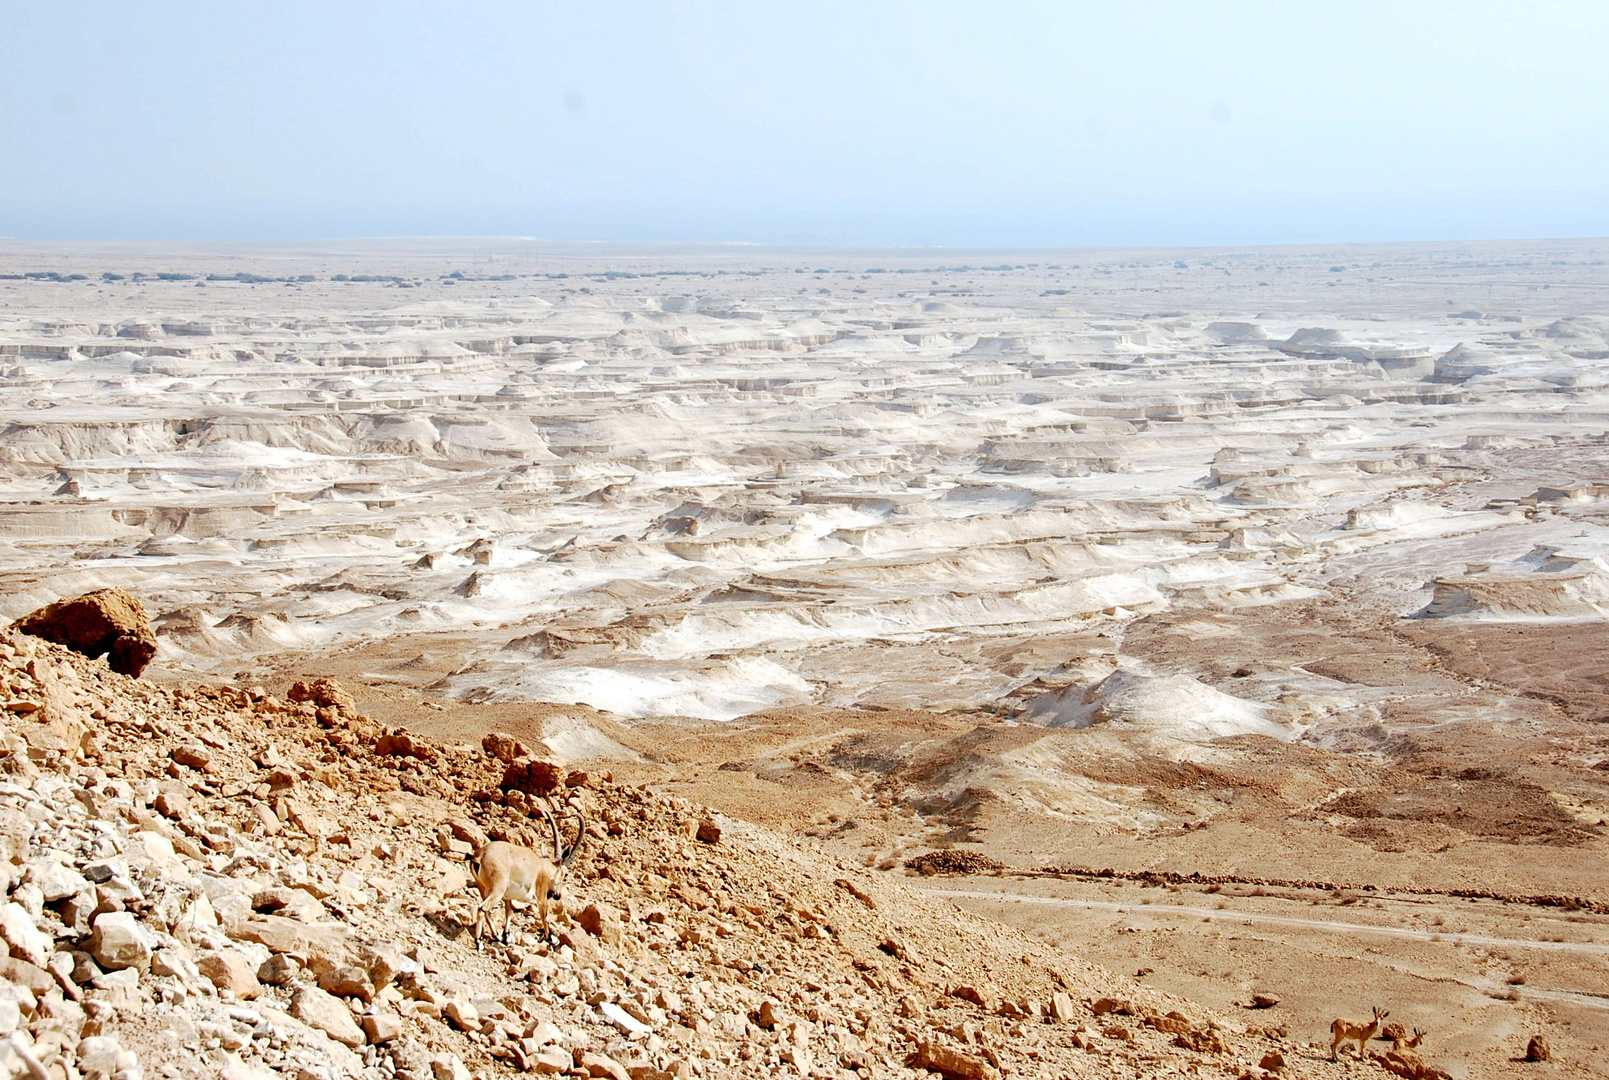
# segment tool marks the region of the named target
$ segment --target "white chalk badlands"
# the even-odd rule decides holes
[[[1195,739],[1252,730],[1290,735],[1346,717],[1314,677],[1247,681],[1245,702],[1173,673],[1103,679],[1119,667],[1125,622],[1157,608],[1201,609],[1207,638],[1213,610],[1319,596],[1400,616],[1599,619],[1609,607],[1604,436],[1609,429],[1609,245],[1584,243],[1172,252],[967,253],[697,250],[638,253],[503,243],[310,250],[0,249],[0,274],[84,273],[86,280],[0,279],[0,614],[12,618],[62,594],[122,584],[160,613],[161,663],[234,674],[264,655],[391,635],[454,632],[472,639],[471,660],[439,689],[464,697],[584,702],[625,714],[725,718],[788,703],[997,706],[1051,724],[1144,720]],[[157,279],[157,273],[311,279],[307,281]]]

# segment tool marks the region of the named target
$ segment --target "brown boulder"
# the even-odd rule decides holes
[[[310,702],[318,708],[332,708],[339,712],[353,714],[357,711],[355,701],[340,683],[335,680],[327,678],[318,678],[311,682],[299,681],[292,685],[287,696],[294,702]]]
[[[206,953],[196,963],[197,970],[218,988],[231,990],[237,999],[243,1000],[258,997],[261,993],[261,984],[256,971],[243,951],[231,949]]]
[[[1546,1062],[1551,1060],[1551,1051],[1547,1038],[1542,1035],[1535,1035],[1530,1038],[1523,1060],[1529,1062]]]
[[[1150,1026],[1161,1032],[1169,1034],[1182,1034],[1190,1032],[1193,1026],[1187,1017],[1175,1010],[1164,1016],[1152,1016],[1147,1018],[1145,1022]]]
[[[559,766],[539,759],[522,758],[508,764],[500,784],[502,791],[516,790],[532,796],[546,796],[563,786],[564,776]]]
[[[317,980],[318,988],[326,993],[345,998],[355,997],[367,1002],[373,999],[375,991],[367,971],[357,964],[345,964],[333,968],[323,973]]]
[[[483,737],[482,746],[487,753],[506,764],[510,764],[521,758],[530,755],[528,750],[515,736],[494,730]]]
[[[603,940],[612,945],[619,945],[622,935],[622,925],[619,917],[610,906],[593,903],[589,905],[578,914],[575,921],[588,933]]]
[[[948,989],[948,995],[963,1000],[970,1002],[980,1008],[988,1010],[988,1001],[984,994],[976,987],[970,984],[960,984]]]
[[[982,1059],[935,1042],[923,1040],[918,1042],[917,1050],[908,1063],[912,1067],[939,1073],[952,1080],[995,1080],[999,1075],[998,1071]]]
[[[1227,1053],[1232,1050],[1216,1030],[1208,1028],[1191,1030],[1175,1035],[1172,1045],[1200,1053]]]
[[[1383,1055],[1377,1054],[1371,1055],[1374,1061],[1380,1065],[1388,1072],[1405,1080],[1450,1080],[1449,1073],[1427,1063],[1416,1053],[1410,1050],[1393,1050]]]
[[[436,748],[428,741],[415,737],[401,728],[381,736],[375,743],[374,752],[380,756],[411,757],[426,762],[434,762],[438,755]]]
[[[157,642],[141,602],[122,589],[112,588],[92,591],[71,600],[60,600],[13,622],[10,629],[46,639],[92,658],[106,655],[112,670],[138,678],[156,651]]]

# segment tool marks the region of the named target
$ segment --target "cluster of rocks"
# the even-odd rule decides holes
[[[943,875],[977,875],[997,872],[1004,869],[1003,863],[981,853],[956,849],[946,849],[926,853],[906,860],[905,866],[926,876]]]
[[[684,801],[544,760],[505,735],[489,734],[483,746],[445,745],[375,724],[329,679],[297,684],[282,699],[258,687],[151,685],[35,636],[0,633],[0,934],[10,954],[0,965],[0,1067],[25,1077],[219,1076],[430,1080],[523,1073],[656,1080],[702,1076],[948,1077],[1190,1075],[1203,1066],[1238,1075],[1337,1075],[1327,1063],[1285,1066],[1280,1032],[1223,1019],[1141,987],[1113,997],[1114,977],[994,923],[924,897],[899,883]],[[511,938],[477,948],[469,929],[477,901],[465,857],[490,838],[549,844],[542,805],[579,801],[590,824],[550,939],[519,914]]]

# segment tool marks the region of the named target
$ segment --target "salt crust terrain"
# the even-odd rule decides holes
[[[1529,1032],[1547,1031],[1569,1075],[1604,1075],[1603,926],[1609,664],[1603,663],[1609,248],[1593,242],[1230,251],[1005,253],[658,251],[448,242],[330,249],[0,249],[1,615],[102,586],[128,587],[153,610],[160,647],[149,677],[282,685],[301,675],[338,674],[379,722],[474,745],[491,726],[701,802],[889,873],[931,846],[987,852],[1004,870],[925,888],[1223,1011],[1257,991],[1282,996],[1278,1019],[1307,1040],[1374,1000],[1435,1029],[1432,1057],[1460,1077],[1508,1076]],[[1134,900],[1125,882],[1182,895]]]
[[[1507,447],[1599,448],[1608,425],[1609,320],[1539,301],[1579,295],[1570,267],[1593,268],[1595,251],[1492,250],[1211,253],[1183,259],[1070,255],[953,270],[944,260],[801,255],[607,259],[570,252],[374,255],[352,282],[354,258],[307,252],[224,262],[279,281],[217,280],[221,255],[9,256],[10,270],[88,270],[91,280],[4,283],[0,554],[12,617],[68,592],[126,585],[153,603],[166,662],[195,670],[240,669],[256,657],[405,634],[476,630],[481,641],[438,689],[460,699],[580,702],[623,715],[722,718],[794,704],[1003,707],[1066,723],[1065,693],[1124,663],[1119,651],[1081,665],[1045,643],[1104,632],[1116,643],[1128,619],[1160,610],[1228,611],[1321,594],[1334,577],[1365,582],[1390,610],[1488,618],[1599,617],[1606,586],[1593,480],[1574,472],[1508,497],[1469,499],[1470,480]],[[1316,688],[1245,687],[1263,708],[1216,705],[1211,726],[1191,731],[1196,691],[1177,679],[1146,692],[1181,702],[1172,725],[1183,739],[1340,722]],[[126,280],[97,280],[114,263]]]

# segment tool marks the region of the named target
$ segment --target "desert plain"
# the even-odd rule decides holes
[[[377,721],[448,741],[504,729],[573,762],[781,831],[1039,937],[1133,981],[1229,1012],[1263,994],[1297,1046],[1327,1058],[1329,1020],[1379,1006],[1427,1035],[1425,1056],[1458,1077],[1609,1075],[1609,561],[1609,241],[1059,252],[613,247],[449,240],[280,245],[0,245],[0,618],[100,587],[121,586],[144,601],[161,645],[146,679],[271,685],[333,675]],[[1516,1063],[1532,1034],[1547,1035],[1556,1064]]]

